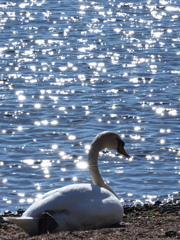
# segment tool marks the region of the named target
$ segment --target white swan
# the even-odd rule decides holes
[[[121,222],[123,215],[123,209],[116,195],[109,186],[105,184],[99,172],[97,162],[99,153],[102,149],[107,148],[114,150],[129,158],[129,156],[124,149],[124,142],[120,139],[119,135],[113,132],[106,131],[98,134],[92,142],[88,157],[89,169],[92,180],[95,185],[89,184],[74,184],[53,190],[43,195],[39,200],[35,202],[24,212],[22,216],[18,218],[12,217],[4,217],[4,220],[14,223],[30,235],[32,236],[45,233],[54,233],[59,231],[92,229],[106,227]]]

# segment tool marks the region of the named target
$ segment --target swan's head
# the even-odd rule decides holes
[[[105,148],[108,148],[114,150],[128,158],[130,158],[130,157],[127,153],[124,148],[125,143],[122,141],[119,135],[113,132],[109,131],[105,131],[97,135],[93,141],[91,146],[94,148],[98,149],[98,151],[100,151]]]

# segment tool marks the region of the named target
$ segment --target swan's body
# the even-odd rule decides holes
[[[117,197],[110,187],[105,184],[99,172],[97,163],[99,151],[107,147],[111,149],[116,150],[129,158],[123,147],[125,145],[118,135],[112,132],[103,132],[96,137],[92,143],[89,153],[89,160],[88,158],[90,172],[94,185],[88,184],[74,184],[53,190],[43,195],[42,198],[32,204],[24,213],[20,218],[8,217],[3,219],[14,223],[32,236],[44,233],[70,230],[91,229],[105,227],[121,222],[123,215],[123,209]]]

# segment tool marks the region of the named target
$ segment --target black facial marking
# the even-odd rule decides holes
[[[120,146],[124,147],[125,145],[125,144],[121,139],[117,138],[116,137],[118,144],[118,146]]]

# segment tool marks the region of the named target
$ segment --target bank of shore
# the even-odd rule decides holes
[[[65,232],[61,232],[53,234],[46,234],[38,236],[33,237],[29,237],[26,233],[19,228],[13,224],[7,223],[1,218],[6,215],[7,216],[14,214],[8,211],[0,215],[0,240],[41,240],[73,240],[84,239],[88,240],[92,239],[105,240],[145,240],[150,239],[157,240],[166,240],[170,239],[173,240],[180,239],[180,199],[163,204],[159,201],[152,205],[146,204],[142,206],[124,206],[125,214],[124,215],[123,222],[119,225],[107,228],[94,230],[83,231]],[[15,215],[21,214],[22,212],[20,209]]]

